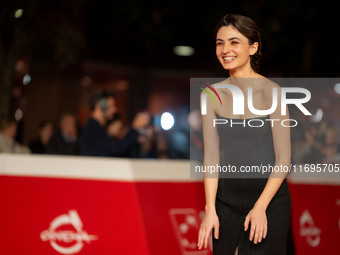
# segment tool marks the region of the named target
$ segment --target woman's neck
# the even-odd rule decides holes
[[[259,77],[259,76],[250,66],[248,67],[233,69],[229,70],[230,79],[231,78],[252,78]]]
[[[253,78],[264,78],[264,77],[253,70],[250,65],[243,68],[242,67],[235,69],[229,70],[229,78],[233,84],[237,86],[242,89],[246,89],[249,87],[253,87],[255,83],[254,84]]]

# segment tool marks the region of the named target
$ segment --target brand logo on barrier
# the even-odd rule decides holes
[[[302,237],[306,237],[306,240],[307,242],[310,246],[315,247],[319,245],[320,241],[320,235],[321,231],[319,228],[315,227],[314,222],[308,210],[305,210],[302,214],[300,218],[300,234]]]
[[[58,252],[62,254],[72,254],[80,252],[83,247],[84,242],[88,243],[99,238],[96,236],[87,234],[87,232],[83,230],[83,224],[76,210],[70,210],[68,214],[64,214],[57,217],[51,222],[48,230],[41,232],[40,237],[42,241],[50,241],[51,246]]]
[[[198,214],[195,209],[189,208],[184,208],[182,209],[170,209],[169,212],[170,219],[174,229],[177,239],[180,248],[183,255],[204,255],[210,253],[208,249],[198,250],[197,245],[197,239],[199,227],[200,218]]]

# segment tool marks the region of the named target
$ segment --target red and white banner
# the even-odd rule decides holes
[[[132,161],[121,159],[87,158],[77,157],[0,155],[0,254],[9,255],[36,254],[134,254],[142,255],[151,254],[209,254],[208,250],[200,251],[196,249],[198,228],[200,224],[205,201],[202,181],[189,180],[189,161]]]
[[[292,199],[292,224],[295,248],[296,254],[300,255],[307,254],[340,254],[340,247],[338,242],[340,241],[340,186],[333,182],[326,185],[313,183],[306,184],[292,181],[289,186]]]
[[[204,215],[204,189],[202,180],[190,179],[190,161],[156,160],[136,160],[118,159],[27,155],[23,156],[0,154],[0,254],[8,255],[51,254],[91,254],[176,255],[198,255],[212,254],[211,242],[206,250],[198,250],[196,246],[199,226]],[[292,200],[292,220],[296,254],[337,254],[339,250],[337,241],[340,237],[340,186],[335,183],[329,184],[306,184],[301,181],[289,181]]]

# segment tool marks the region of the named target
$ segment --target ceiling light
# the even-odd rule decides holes
[[[14,14],[15,19],[16,18],[20,18],[21,17],[23,13],[23,9],[17,9]]]
[[[181,56],[191,56],[193,55],[195,51],[194,48],[193,48],[189,46],[175,46],[173,50],[176,55]]]

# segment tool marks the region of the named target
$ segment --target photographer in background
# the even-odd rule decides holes
[[[77,122],[76,118],[73,114],[69,113],[64,113],[60,119],[59,125],[59,129],[55,131],[48,143],[45,150],[46,154],[70,155],[78,155],[79,153]]]
[[[149,124],[149,115],[145,113],[141,113],[137,114],[133,121],[132,126],[122,138],[115,138],[109,135],[107,131],[107,125],[117,111],[115,96],[111,93],[107,91],[95,92],[90,100],[90,106],[92,113],[82,132],[80,139],[80,155],[89,156],[122,157],[127,150],[136,142],[139,136],[138,130],[143,128]]]

